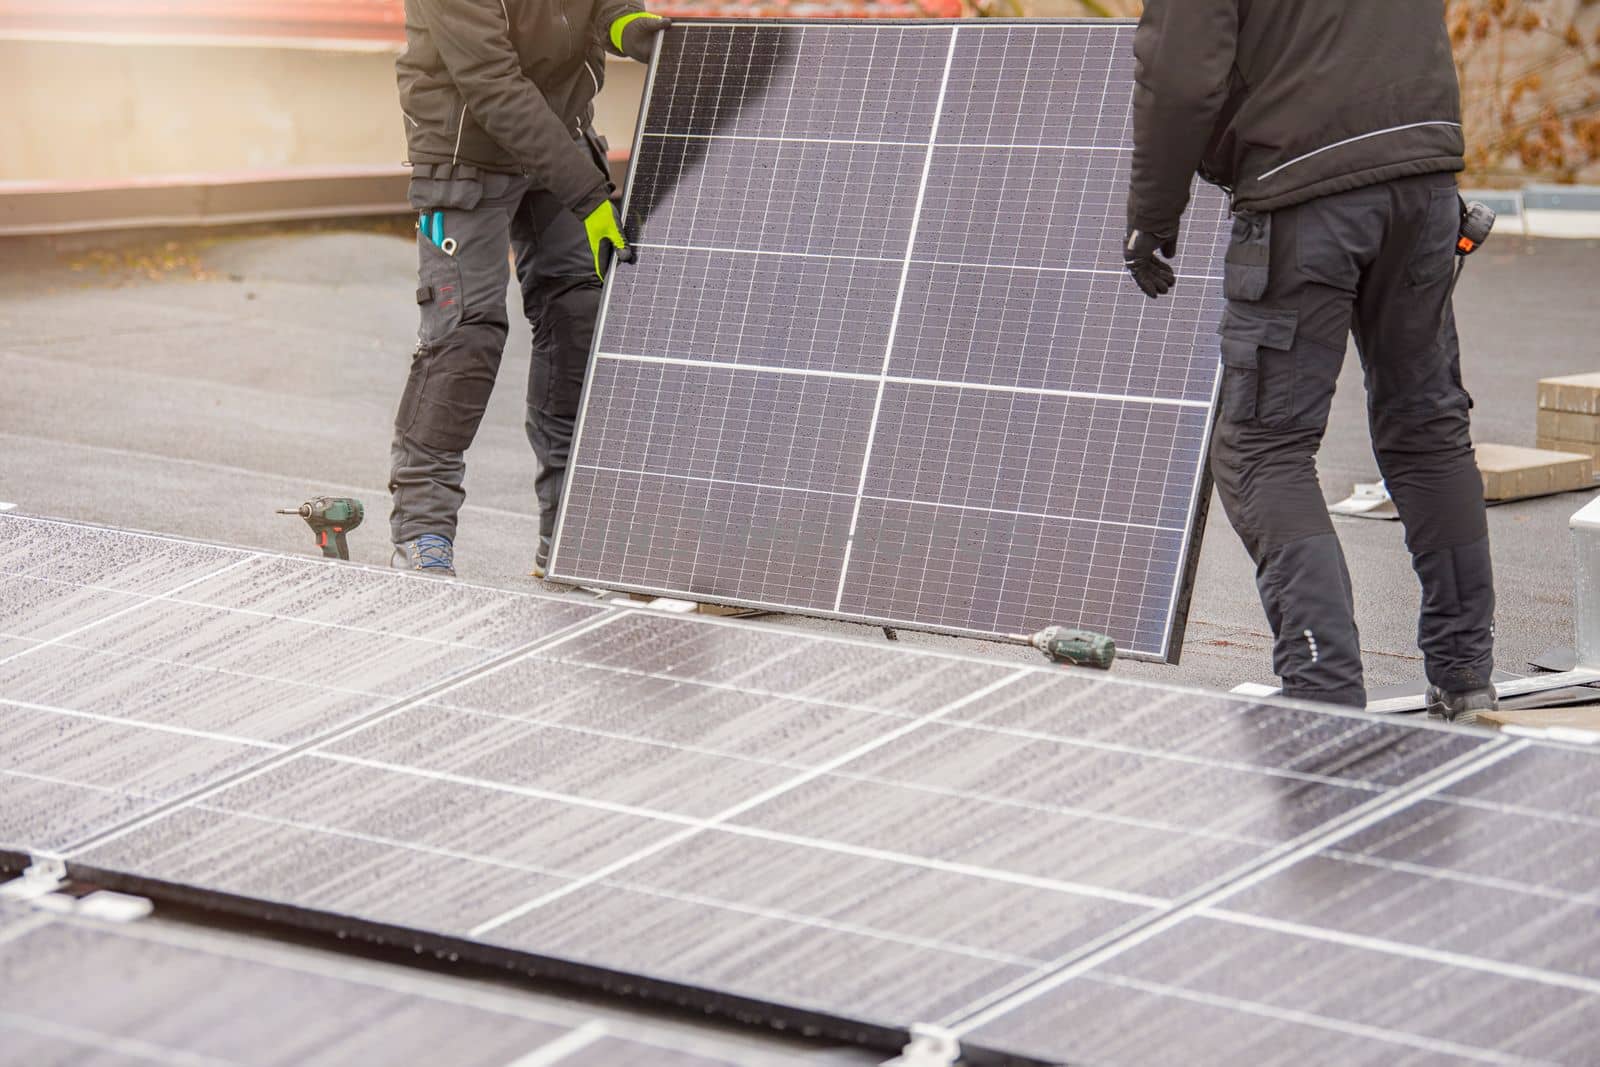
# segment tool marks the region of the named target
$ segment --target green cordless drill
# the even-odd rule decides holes
[[[364,517],[364,508],[361,502],[353,498],[317,497],[297,507],[278,509],[277,514],[300,515],[310,526],[325,557],[348,560],[349,556],[346,533],[360,525]]]
[[[1057,663],[1108,670],[1115,660],[1116,647],[1112,638],[1095,632],[1058,626],[1053,626],[1032,635],[1016,635],[1007,639],[1013,643],[1028,645],[1038,649],[1049,659]]]

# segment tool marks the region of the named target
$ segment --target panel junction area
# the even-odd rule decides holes
[[[616,271],[607,290],[553,566],[555,575],[589,584],[966,634],[1023,633],[1056,623],[1107,632],[1127,654],[1176,659],[1205,494],[1204,461],[1218,368],[1215,337],[1227,216],[1223,194],[1198,182],[1179,248],[1186,281],[1165,300],[1149,302],[1128,281],[1119,256],[1131,153],[1132,29],[1129,25],[995,22],[948,24],[684,24],[665,36],[649,83],[625,213],[639,262]]]

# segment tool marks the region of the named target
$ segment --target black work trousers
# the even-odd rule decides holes
[[[1418,639],[1429,681],[1451,691],[1487,685],[1492,671],[1494,593],[1482,487],[1469,434],[1470,399],[1461,384],[1457,335],[1449,300],[1460,214],[1454,176],[1441,174],[1409,178],[1328,196],[1266,215],[1237,215],[1224,274],[1228,304],[1221,329],[1223,377],[1210,463],[1226,513],[1256,564],[1258,590],[1275,638],[1273,664],[1288,696],[1358,706],[1366,700],[1349,573],[1317,479],[1315,463],[1351,330],[1363,364],[1371,437],[1378,467],[1397,506],[1422,592]]]
[[[532,357],[527,387],[525,430],[540,467],[534,482],[543,536],[554,530],[601,292],[582,222],[553,196],[517,176],[440,167],[412,178],[411,204],[421,212],[441,211],[448,252],[424,233],[418,234],[420,330],[396,420],[391,453],[392,537],[396,544],[429,532],[455,538],[458,512],[464,500],[465,452],[474,439],[494,386],[507,336],[508,247],[513,251],[524,311],[533,331]]]

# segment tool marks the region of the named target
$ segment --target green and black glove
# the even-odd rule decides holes
[[[618,18],[612,22],[609,32],[611,42],[618,52],[641,63],[649,63],[655,44],[655,37],[666,29],[671,23],[671,19],[646,12],[633,12]]]
[[[633,262],[635,253],[628,247],[622,234],[611,202],[607,199],[585,216],[584,223],[593,257],[596,275],[604,279],[603,246],[609,242],[617,258],[624,262]]]

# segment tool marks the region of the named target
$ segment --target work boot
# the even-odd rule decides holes
[[[552,542],[551,537],[540,535],[534,566],[531,571],[531,576],[541,579],[545,578],[547,573]]]
[[[1426,710],[1429,717],[1460,725],[1474,725],[1479,712],[1496,710],[1498,706],[1496,691],[1493,685],[1455,692],[1446,691],[1430,684],[1426,693]]]
[[[422,534],[414,540],[396,543],[390,563],[392,568],[414,571],[430,576],[441,577],[454,577],[452,541],[448,538],[437,534]]]

